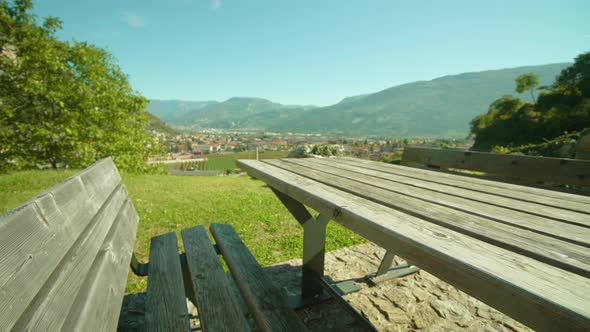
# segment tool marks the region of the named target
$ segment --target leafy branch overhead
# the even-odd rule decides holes
[[[125,75],[107,51],[85,42],[61,41],[56,38],[56,33],[61,27],[61,20],[51,17],[45,18],[40,26],[36,17],[31,13],[32,3],[27,0],[0,1],[0,168],[20,168],[48,164],[56,168],[58,164],[74,167],[84,166],[106,156],[113,156],[119,167],[130,170],[140,170],[145,167],[145,161],[157,144],[145,130],[147,118],[144,110],[148,101],[132,89]]]

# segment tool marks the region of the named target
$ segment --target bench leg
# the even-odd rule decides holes
[[[131,259],[130,266],[134,274],[138,276],[147,276],[148,274],[149,263],[141,263],[137,258],[135,254],[133,251]]]
[[[409,274],[417,272],[419,268],[413,265],[409,264],[402,265],[394,267],[391,267],[395,254],[391,250],[387,250],[384,256],[376,273],[372,273],[366,276],[367,280],[368,280],[374,285],[378,284],[385,281],[405,276]]]

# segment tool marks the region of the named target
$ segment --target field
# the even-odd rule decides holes
[[[286,158],[289,152],[289,151],[284,150],[282,151],[259,151],[259,159],[273,159]],[[244,152],[226,153],[225,156],[231,157],[235,159],[256,159],[256,151],[242,151]]]
[[[140,219],[135,246],[135,251],[140,259],[146,261],[149,255],[149,243],[152,236],[172,231],[177,232],[180,239],[180,229],[201,224],[208,225],[214,222],[232,224],[256,258],[263,266],[294,258],[300,258],[302,254],[302,230],[299,225],[264,183],[246,176],[234,177],[183,177],[164,175],[145,175],[123,174],[123,181],[127,187]],[[0,175],[0,215],[26,201],[76,172],[71,170],[27,171]],[[328,228],[327,251],[363,242],[362,238],[334,223],[330,223]],[[146,279],[137,277],[130,273],[126,292],[136,292],[146,290]]]
[[[244,152],[216,154],[211,154],[205,155],[208,161],[199,161],[180,163],[163,164],[167,169],[193,170],[219,170],[224,171],[236,169],[236,160],[241,159],[256,159],[256,151],[244,151]],[[259,154],[259,159],[275,159],[287,157],[289,151],[261,151]]]

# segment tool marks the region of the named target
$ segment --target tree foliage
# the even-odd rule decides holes
[[[534,93],[535,89],[539,86],[539,76],[533,73],[527,73],[523,74],[516,78],[516,92],[521,93],[528,91],[530,92],[532,101],[535,102],[536,100]]]
[[[321,144],[317,144],[312,147],[310,153],[314,155],[318,155],[326,157],[335,156],[339,156],[340,154],[340,146],[338,145]]]
[[[31,14],[32,4],[30,0],[16,0],[12,2],[0,0],[0,168],[14,167],[19,168],[48,164],[56,167],[60,164],[71,167],[81,167],[107,156],[113,156],[118,167],[136,172],[146,168],[145,161],[157,144],[146,131],[147,118],[144,110],[148,101],[134,91],[113,57],[105,50],[84,42],[58,40],[55,35],[62,23],[56,18],[46,18],[39,25],[36,17]]]
[[[488,151],[494,146],[512,147],[521,145],[536,144],[553,139],[567,132],[575,132],[590,127],[590,52],[577,56],[574,64],[566,68],[558,75],[554,84],[544,92],[540,94],[536,103],[524,103],[514,96],[504,96],[493,102],[490,106],[487,113],[479,115],[471,121],[471,132],[475,135],[476,139],[473,149]],[[521,79],[524,75],[517,79],[517,92],[523,92],[531,87],[535,87],[534,80],[528,79]]]

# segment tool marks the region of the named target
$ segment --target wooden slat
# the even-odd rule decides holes
[[[412,216],[305,178],[258,161],[238,160],[239,166],[253,176],[264,181],[272,187],[321,212],[331,214],[334,220],[383,247],[393,251],[431,273],[528,325],[540,331],[586,331],[590,329],[590,293],[581,290],[590,289],[590,280],[509,251]]]
[[[250,310],[254,314],[257,323],[262,331],[306,331],[307,329],[295,313],[288,307],[285,296],[272,282],[265,273],[234,230],[230,225],[218,224],[212,224],[210,228],[218,246]]]
[[[83,171],[79,174],[80,178],[89,194],[89,196],[98,201],[104,201],[112,192],[112,188],[110,184],[117,184],[121,182],[121,177],[112,159],[110,157],[100,161],[93,165],[88,169]]]
[[[80,288],[112,225],[127,199],[127,192],[124,186],[120,185],[110,197],[66,255],[58,267],[44,284],[41,290],[14,327],[17,330],[37,330],[54,331],[60,329],[67,315]],[[125,285],[125,279],[120,282]]]
[[[476,238],[578,274],[590,277],[590,249],[525,230],[496,222],[491,220],[424,201],[419,198],[410,197],[380,188],[380,181],[361,174],[339,170],[333,171],[326,167],[317,169],[311,168],[317,164],[300,160],[291,160],[287,161],[267,160],[267,163],[331,186],[371,200],[378,203],[441,225]]]
[[[363,175],[371,177],[370,181],[366,183],[411,197],[417,198],[428,202],[438,204],[514,226],[526,229],[565,241],[588,247],[590,247],[590,228],[558,222],[556,220],[511,209],[487,204],[479,201],[470,200],[469,195],[458,197],[444,193],[413,186],[391,180],[391,175],[370,169],[366,165],[354,166],[334,160],[312,160],[313,164],[308,164],[307,160],[302,162],[319,168],[333,174],[339,174],[357,180]],[[395,181],[400,178],[394,177]]]
[[[154,237],[151,240],[146,304],[145,319],[146,331],[190,331],[187,307],[176,235],[173,231],[165,234]]]
[[[202,331],[250,331],[249,325],[237,301],[218,257],[203,225],[181,230],[186,255],[187,263],[193,288],[194,298],[196,299]]]
[[[545,181],[584,186],[590,185],[590,161],[582,160],[510,155],[504,154],[495,154],[460,150],[405,147],[402,159],[402,163],[414,163],[439,166],[445,168],[451,168],[480,171],[514,178]]]
[[[13,210],[0,218],[0,327],[10,329],[16,322],[59,264],[82,232],[88,225],[120,180],[116,171],[109,176],[102,178],[104,190],[100,195],[87,187],[84,179],[99,177],[104,168],[115,168],[111,159],[105,159],[77,175],[53,187],[49,191]]]
[[[401,175],[424,179],[433,182],[477,191],[507,197],[516,197],[521,200],[538,203],[559,208],[566,204],[569,209],[582,212],[588,212],[590,207],[590,196],[586,196],[520,185],[513,184],[474,177],[440,172],[435,171],[371,161],[355,158],[343,157],[345,158],[331,158],[347,164],[366,167],[375,170]]]
[[[428,189],[428,190],[464,198],[510,209],[536,215],[586,227],[590,227],[590,220],[587,213],[578,212],[570,210],[553,207],[531,202],[518,200],[518,199],[484,193],[476,191],[444,185],[429,181],[427,178],[414,178],[391,173],[387,173],[386,179],[419,188]]]
[[[61,330],[66,331],[112,331],[116,330],[126,283],[138,222],[137,214],[130,200],[127,199],[102,244],[98,254],[93,261],[92,266],[88,272],[80,290],[74,299],[74,303]]]

